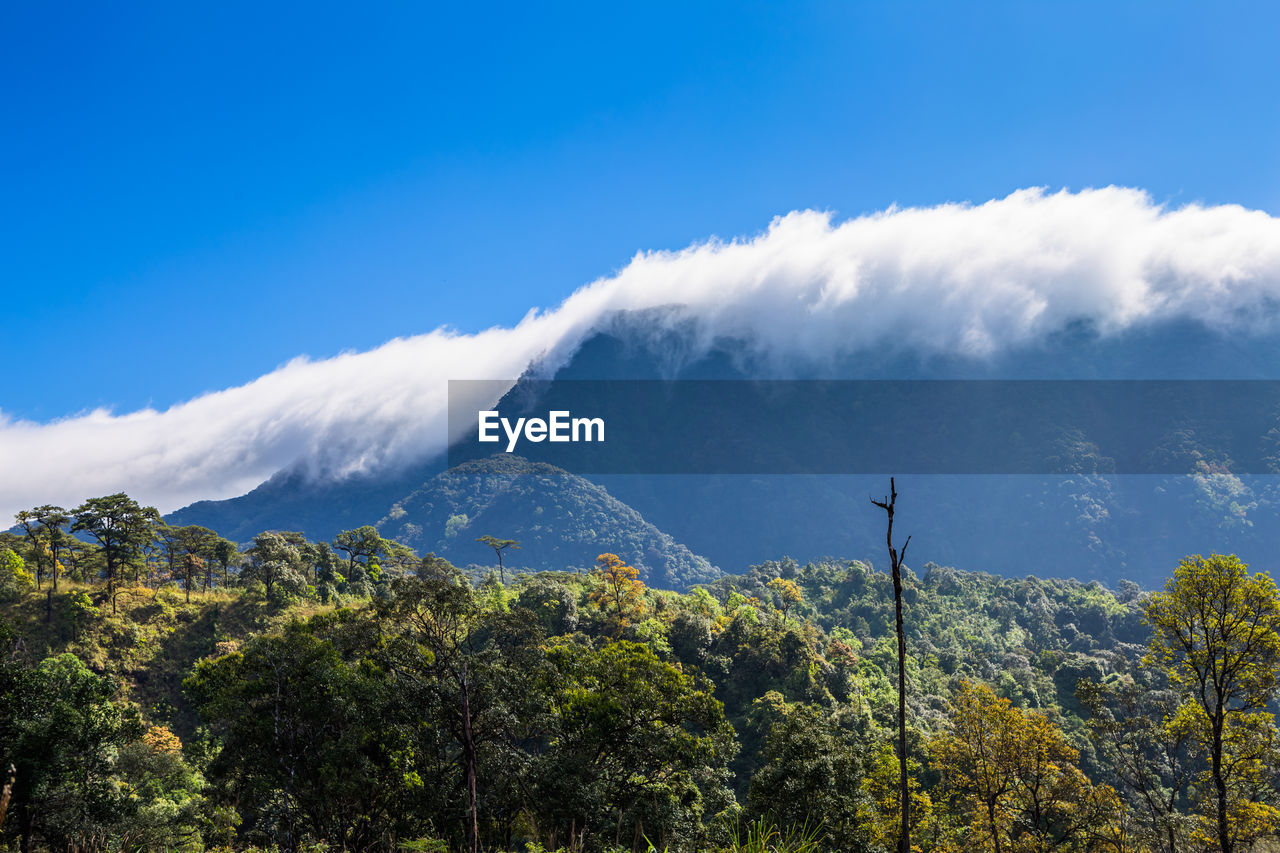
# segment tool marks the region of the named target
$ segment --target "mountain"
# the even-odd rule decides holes
[[[247,494],[226,500],[197,502],[170,513],[165,518],[171,525],[200,524],[233,541],[245,544],[258,533],[269,530],[298,530],[314,540],[330,540],[342,531],[369,524],[385,515],[389,507],[443,468],[442,462],[434,461],[412,466],[406,470],[374,475],[357,475],[341,481],[318,480],[298,470],[282,470]]]
[[[721,572],[708,561],[645,520],[639,512],[609,494],[604,487],[555,467],[504,454],[432,474],[429,464],[391,478],[362,477],[337,483],[316,483],[299,474],[280,474],[246,495],[231,500],[198,502],[165,517],[174,525],[200,524],[242,544],[264,530],[301,530],[310,538],[331,540],[338,532],[375,521],[383,536],[409,545],[420,553],[433,552],[458,565],[494,565],[493,551],[475,539],[487,535],[518,540],[521,548],[504,551],[504,565],[514,570],[590,569],[601,552],[614,552],[639,570],[641,579],[653,587],[680,589],[715,579]]]
[[[653,582],[679,586],[707,575],[698,555],[733,573],[766,559],[836,557],[883,561],[883,516],[867,501],[887,491],[887,476],[795,475],[552,475],[501,454],[497,460],[473,460],[485,470],[445,473],[442,459],[389,475],[326,483],[283,472],[241,499],[195,504],[173,514],[174,521],[205,524],[241,542],[263,529],[289,527],[319,538],[378,518],[385,534],[461,562],[491,562],[474,538],[485,534],[522,540],[521,565],[550,568],[590,565],[596,541],[627,542],[612,548],[645,568]],[[1229,550],[1254,561],[1266,558],[1280,526],[1280,477],[1244,470],[1213,445],[1213,436],[1171,426],[1171,452],[1188,472],[1182,476],[1111,476],[1086,435],[1064,451],[1073,461],[1067,473],[1054,476],[899,476],[898,531],[913,536],[910,559],[1015,576],[1033,574],[1117,583],[1122,578],[1155,585],[1184,554]],[[562,379],[756,379],[760,378],[951,379],[1273,379],[1280,368],[1280,340],[1224,334],[1191,322],[1165,323],[1108,336],[1081,322],[1041,343],[992,358],[931,356],[909,351],[880,351],[805,363],[772,361],[762,343],[737,339],[709,339],[672,309],[618,314],[561,363],[531,364],[527,377]],[[934,414],[963,423],[961,411]]]
[[[1195,429],[1170,421],[1166,442],[1157,448],[1182,475],[1112,475],[1092,436],[1064,435],[1055,445],[1064,473],[1053,475],[899,475],[898,531],[913,535],[912,559],[1018,576],[1030,574],[1104,581],[1114,587],[1121,578],[1153,586],[1186,554],[1225,550],[1264,561],[1280,525],[1280,481],[1273,466],[1256,465],[1264,450],[1253,448],[1254,468],[1244,464],[1241,453],[1225,454],[1213,429]],[[1161,379],[1273,379],[1280,368],[1280,344],[1269,339],[1222,335],[1202,325],[1185,322],[1156,325],[1109,337],[1081,323],[1038,345],[993,358],[930,357],[911,352],[871,352],[825,363],[772,363],[749,341],[723,339],[698,345],[698,330],[655,311],[618,317],[551,375],[556,380],[618,379],[747,380],[767,377],[881,379]],[[676,475],[610,474],[590,477],[668,533],[731,573],[766,559],[844,557],[880,562],[884,559],[884,518],[868,501],[887,492],[889,470],[882,476],[851,475],[687,474]],[[1217,418],[1249,420],[1259,445],[1274,445],[1275,435],[1266,436],[1267,412],[1215,413]],[[921,416],[962,426],[974,413],[963,408],[927,411]],[[908,423],[902,440],[912,440]]]
[[[639,512],[611,496],[604,487],[554,467],[503,454],[488,459],[471,461],[442,472],[393,505],[377,525],[383,535],[423,552],[431,551],[457,564],[493,564],[493,550],[475,540],[485,534],[518,540],[521,548],[506,550],[503,561],[509,568],[531,570],[589,570],[601,552],[614,552],[639,570],[642,579],[652,586],[681,589],[718,578],[719,570],[643,518]]]

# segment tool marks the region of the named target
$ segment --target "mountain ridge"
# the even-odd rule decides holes
[[[1189,475],[1163,480],[1105,477],[1084,466],[1077,474],[1049,478],[901,478],[903,529],[914,534],[919,559],[1009,575],[1036,574],[1087,580],[1152,582],[1185,554],[1216,548],[1261,555],[1280,522],[1280,483],[1273,477],[1240,477],[1214,462],[1213,449],[1193,435],[1184,449]],[[748,379],[768,376],[919,379],[1058,378],[1272,378],[1280,364],[1280,341],[1221,334],[1197,322],[1166,323],[1108,337],[1086,322],[1076,323],[1042,344],[998,357],[931,357],[905,351],[885,351],[825,364],[781,365],[770,363],[750,340],[705,340],[699,327],[673,306],[662,311],[623,312],[585,339],[570,358],[554,368],[546,362],[529,366],[526,378],[583,379]],[[784,556],[807,560],[832,555],[869,560],[882,558],[883,521],[868,510],[867,499],[884,491],[883,477],[804,477],[612,475],[587,478],[674,540],[728,572]],[[356,477],[339,483],[311,481],[301,474],[279,474],[249,494],[229,501],[194,504],[171,515],[184,523],[224,524],[244,538],[269,527],[289,527],[327,538],[339,529],[382,519],[385,529],[397,529],[389,509],[445,470],[444,458],[436,457],[391,475]],[[493,503],[483,533],[519,539],[509,531],[525,522],[504,522]],[[577,521],[564,516],[559,536],[573,540]],[[440,545],[438,534],[421,536],[421,547]]]

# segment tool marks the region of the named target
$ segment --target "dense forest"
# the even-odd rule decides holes
[[[11,850],[888,851],[901,849],[894,588],[889,573],[862,561],[771,561],[678,593],[649,587],[627,560],[605,552],[590,570],[513,573],[503,559],[520,545],[497,529],[477,539],[493,553],[492,568],[464,570],[359,526],[320,543],[295,532],[266,531],[241,544],[198,526],[172,526],[125,495],[110,495],[68,510],[47,505],[17,514],[18,527],[0,535],[0,844]],[[902,572],[910,848],[922,851],[1256,851],[1280,849],[1280,749],[1275,712],[1280,666],[1280,596],[1272,579],[1233,556],[1211,554],[1171,565],[1164,589],[1000,576],[928,564]]]

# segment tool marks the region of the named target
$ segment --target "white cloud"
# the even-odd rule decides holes
[[[1260,333],[1272,330],[1280,300],[1280,219],[1236,206],[1164,208],[1136,189],[1110,188],[1073,193],[1024,190],[990,203],[890,210],[839,223],[823,212],[795,212],[778,218],[760,235],[727,243],[713,240],[680,251],[640,253],[619,274],[585,285],[552,312],[531,312],[517,326],[464,335],[441,330],[322,361],[296,360],[248,384],[206,395],[163,411],[147,410],[119,415],[100,410],[44,424],[0,419],[0,517],[40,502],[73,505],[88,496],[123,490],[166,511],[199,499],[241,494],[283,467],[303,462],[320,475],[337,476],[424,456],[445,444],[447,379],[514,378],[535,358],[552,368],[564,362],[588,333],[619,311],[683,305],[679,316],[695,318],[702,347],[719,335],[743,337],[777,364],[797,359],[814,362],[889,343],[923,351],[985,355],[1042,338],[1074,321],[1088,320],[1105,334],[1177,317],[1199,318],[1219,328]]]

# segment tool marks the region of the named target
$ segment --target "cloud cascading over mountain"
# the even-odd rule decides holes
[[[693,359],[720,337],[738,338],[779,372],[796,363],[820,367],[872,347],[984,358],[1036,342],[1080,322],[1105,335],[1188,318],[1232,334],[1267,335],[1280,320],[1280,219],[1236,206],[1160,206],[1139,190],[1112,187],[1075,193],[1029,189],[979,205],[957,204],[889,210],[838,223],[826,212],[794,212],[774,220],[766,231],[752,238],[700,243],[678,252],[642,252],[617,274],[582,287],[552,311],[532,311],[516,326],[463,335],[444,329],[320,361],[299,358],[246,385],[210,393],[169,408],[117,414],[102,409],[42,424],[0,417],[0,516],[40,502],[73,505],[88,496],[123,490],[166,511],[196,500],[241,494],[284,467],[302,465],[317,476],[338,477],[423,458],[446,445],[447,379],[512,379],[536,362],[547,372],[564,363],[585,338],[620,312],[672,307],[658,320],[692,330],[691,346],[679,356]]]

